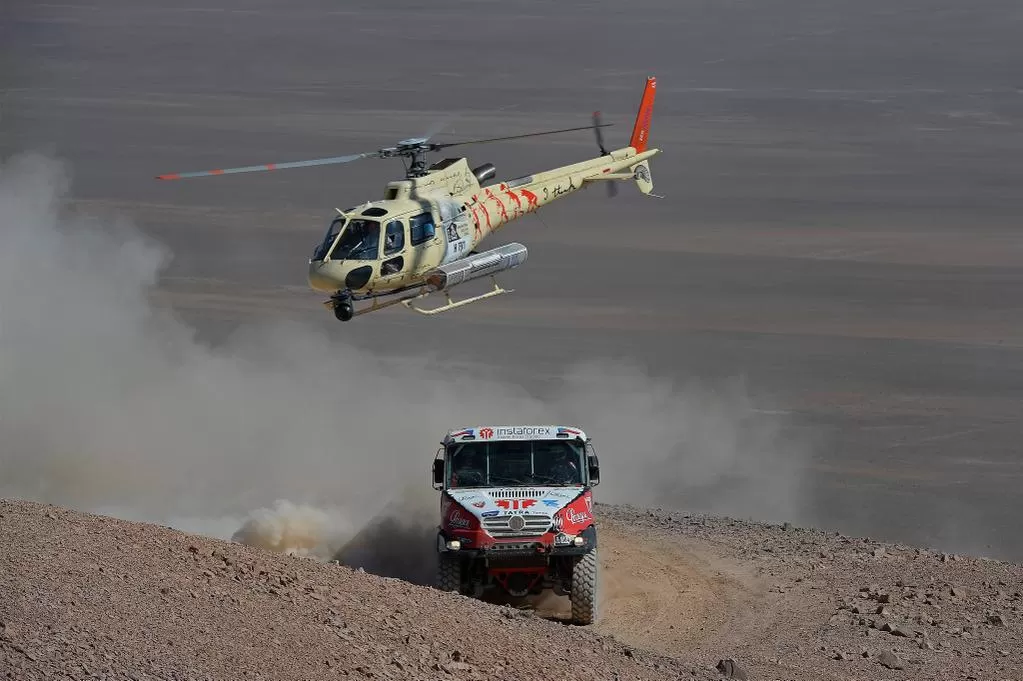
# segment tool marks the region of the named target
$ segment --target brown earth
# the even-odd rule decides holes
[[[620,507],[601,507],[602,619],[595,627],[564,626],[565,600],[548,597],[531,612],[485,603],[340,565],[182,533],[168,528],[113,519],[30,502],[0,500],[0,674],[9,678],[214,679],[369,678],[414,679],[715,679],[731,674],[752,679],[1020,679],[1023,566],[998,561],[949,555],[803,529]]]
[[[605,557],[608,616],[596,629],[626,643],[668,654],[679,652],[705,666],[721,658],[735,658],[752,679],[1021,679],[1023,670],[1023,566],[989,559],[936,553],[923,549],[807,529],[621,507],[603,508],[603,537],[612,554]]]
[[[0,676],[18,679],[67,678],[144,679],[328,679],[347,678],[402,679],[654,679],[695,677],[677,661],[632,649],[603,635],[541,619],[527,611],[486,604],[401,581],[379,577],[344,566],[186,534],[168,528],[79,513],[57,507],[25,502],[2,501],[0,509]],[[696,670],[696,678],[715,678],[709,670]]]

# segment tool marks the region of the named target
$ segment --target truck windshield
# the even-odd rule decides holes
[[[566,441],[539,441],[468,442],[451,445],[448,450],[448,487],[455,488],[501,486],[530,486],[541,485],[562,486],[583,484],[583,449],[581,443]]]

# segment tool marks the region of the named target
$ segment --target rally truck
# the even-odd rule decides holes
[[[485,594],[521,598],[549,591],[570,598],[573,624],[587,625],[596,621],[599,567],[592,490],[599,482],[599,462],[588,436],[579,428],[555,425],[485,425],[450,430],[441,443],[433,464],[433,486],[441,493],[437,548],[438,553],[437,588],[481,599]]]

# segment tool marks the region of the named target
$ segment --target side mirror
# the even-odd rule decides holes
[[[439,458],[434,460],[433,465],[433,485],[434,489],[441,489],[444,483],[445,463],[444,459]]]
[[[599,459],[591,442],[587,441],[585,445],[589,484],[594,487],[599,485],[600,479]]]

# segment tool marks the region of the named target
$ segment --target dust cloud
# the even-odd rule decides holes
[[[418,579],[424,568],[408,555],[410,541],[432,555],[432,529],[439,503],[430,485],[430,466],[440,436],[450,427],[481,422],[573,422],[591,432],[603,465],[597,501],[651,505],[787,520],[798,516],[806,448],[783,437],[780,424],[756,416],[740,383],[722,386],[674,385],[621,362],[584,362],[568,371],[556,391],[539,399],[521,387],[460,373],[456,378],[418,358],[386,358],[370,355],[308,326],[282,321],[247,324],[217,347],[201,343],[192,327],[148,299],[173,254],[128,223],[96,220],[73,211],[68,203],[70,176],[62,162],[29,153],[0,164],[0,495],[38,500],[318,557],[340,556],[374,570]]]

